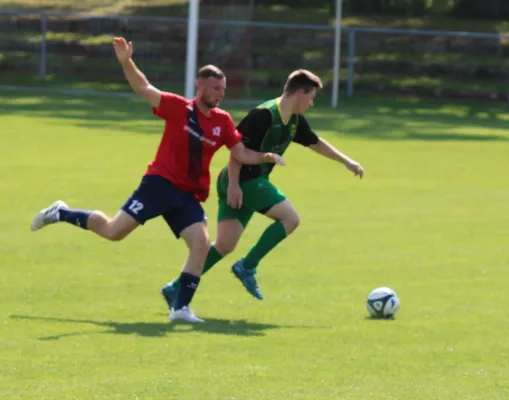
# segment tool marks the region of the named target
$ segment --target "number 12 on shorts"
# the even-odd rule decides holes
[[[133,213],[137,215],[144,207],[143,203],[140,202],[134,199],[129,207],[129,210],[133,212]]]

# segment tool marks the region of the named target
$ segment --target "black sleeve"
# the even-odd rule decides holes
[[[259,150],[264,137],[272,122],[272,114],[268,109],[260,108],[251,110],[240,122],[237,127],[238,131],[243,135],[242,142],[246,147],[252,150]]]
[[[298,122],[297,131],[293,139],[293,141],[300,144],[304,146],[309,146],[318,143],[318,136],[312,131],[310,126],[308,122],[303,115],[298,115]]]

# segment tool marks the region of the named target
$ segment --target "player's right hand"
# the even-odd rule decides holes
[[[362,166],[357,162],[353,160],[350,160],[345,163],[346,168],[352,172],[353,172],[355,176],[359,176],[360,179],[362,179],[364,175],[364,170]]]
[[[267,163],[272,163],[284,166],[286,165],[284,159],[280,155],[273,153],[265,153],[264,156],[264,161]]]
[[[239,209],[242,207],[243,193],[238,183],[236,184],[231,184],[231,182],[228,186],[227,197],[227,202],[230,207],[234,209]]]
[[[117,59],[121,64],[128,61],[132,57],[133,49],[132,42],[127,43],[123,37],[113,37],[113,45]]]

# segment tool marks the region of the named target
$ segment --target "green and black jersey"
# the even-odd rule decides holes
[[[287,148],[292,141],[300,144],[304,146],[309,146],[318,142],[318,137],[311,129],[309,124],[303,115],[297,114],[292,114],[288,121],[283,121],[282,118],[279,105],[279,99],[272,99],[262,104],[249,112],[247,116],[240,122],[237,128],[243,136],[242,142],[249,149],[260,152],[269,152],[283,155]],[[267,164],[257,165],[241,165],[240,183],[257,177],[268,177],[275,164]]]

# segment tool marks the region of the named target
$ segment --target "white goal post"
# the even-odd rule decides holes
[[[197,64],[198,34],[199,28],[199,0],[189,0],[188,30],[187,39],[186,77],[185,86],[185,97],[191,99],[195,94],[195,79]],[[331,104],[334,109],[338,106],[339,82],[340,69],[341,45],[342,4],[342,0],[335,0],[336,4],[336,10],[334,28],[333,74],[332,95]]]

